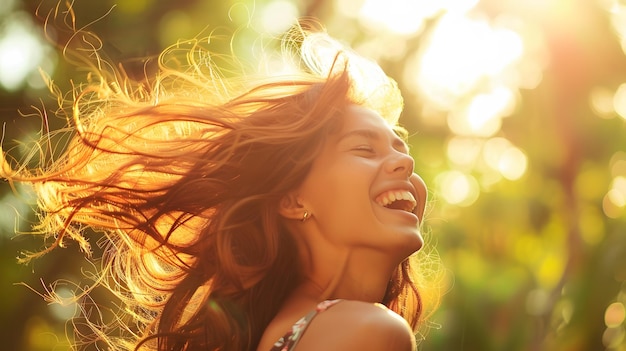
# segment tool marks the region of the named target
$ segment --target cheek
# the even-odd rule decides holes
[[[346,162],[330,170],[327,174],[325,179],[325,183],[333,196],[331,200],[347,204],[351,204],[354,207],[369,202],[370,192],[370,188],[372,183],[371,176],[371,172],[361,164]]]
[[[335,231],[349,231],[351,227],[362,231],[363,227],[361,224],[366,222],[371,224],[368,218],[372,216],[373,212],[371,194],[371,187],[375,181],[377,166],[370,160],[350,156],[344,157],[320,157],[314,164],[301,189],[302,200],[310,207],[310,211],[316,216],[322,230]]]
[[[313,211],[318,216],[318,220],[332,222],[341,222],[342,226],[359,219],[371,212],[370,186],[369,175],[359,172],[357,168],[348,166],[328,168],[325,172],[315,175],[311,178],[312,182],[307,182],[307,194],[303,196],[308,197],[309,203],[314,207]]]
[[[321,196],[319,206],[319,217],[320,225],[330,231],[343,233],[350,236],[352,232],[362,232],[365,228],[372,227],[371,218],[373,218],[373,211],[372,202],[370,198],[370,184],[366,174],[353,174],[348,171],[335,173],[335,176],[327,179],[326,189]]]

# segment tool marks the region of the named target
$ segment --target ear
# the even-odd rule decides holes
[[[283,196],[280,201],[278,210],[280,215],[288,219],[292,219],[301,220],[305,211],[305,207],[301,203],[298,196],[295,192],[290,192]]]

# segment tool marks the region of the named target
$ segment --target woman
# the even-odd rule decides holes
[[[397,122],[403,103],[395,83],[374,64],[343,48],[321,31],[306,31],[300,27],[290,32],[284,42],[295,50],[304,65],[289,74],[229,78],[212,63],[213,55],[193,40],[185,53],[189,65],[180,66],[180,45],[162,53],[159,72],[154,78],[137,83],[98,58],[86,85],[77,88],[71,103],[71,140],[62,156],[33,172],[17,169],[2,152],[2,176],[11,182],[31,183],[38,196],[42,216],[37,231],[56,240],[44,251],[26,258],[37,257],[73,238],[89,253],[86,228],[104,234],[103,266],[98,281],[122,300],[123,306],[114,318],[118,329],[85,316],[93,331],[93,342],[104,348],[132,350],[414,350],[416,329],[425,319],[414,254],[424,245],[420,230],[428,193],[423,181],[413,172],[414,164]],[[97,50],[86,56],[77,49],[79,59],[100,57]],[[58,135],[51,135],[40,143],[44,148]]]

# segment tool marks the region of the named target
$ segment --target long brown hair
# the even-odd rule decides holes
[[[279,218],[276,205],[284,194],[300,185],[328,134],[336,128],[347,104],[360,104],[375,109],[395,125],[403,103],[396,85],[373,63],[359,57],[324,34],[297,27],[284,41],[304,63],[297,72],[282,76],[248,76],[229,79],[211,60],[213,54],[196,40],[188,42],[185,66],[171,57],[182,50],[182,43],[162,53],[157,78],[140,82],[128,78],[116,66],[98,58],[87,83],[75,90],[68,115],[71,140],[62,156],[33,171],[15,167],[2,151],[2,176],[11,182],[31,183],[38,196],[42,219],[36,231],[56,239],[49,248],[25,258],[34,258],[73,238],[86,252],[90,250],[83,231],[89,227],[104,234],[106,245],[98,284],[106,286],[125,305],[115,318],[128,333],[113,336],[93,325],[95,337],[115,349],[158,350],[254,350],[264,330],[301,277],[295,244]],[[408,259],[401,264],[390,281],[383,303],[417,326],[423,304],[413,276],[414,260]],[[41,144],[49,142],[51,134]]]

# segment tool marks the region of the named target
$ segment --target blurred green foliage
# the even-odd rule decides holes
[[[509,351],[543,350],[558,351],[626,350],[624,311],[626,294],[626,120],[620,110],[626,98],[618,93],[626,78],[626,60],[615,27],[624,27],[624,21],[611,16],[619,2],[607,9],[607,1],[545,1],[545,7],[534,8],[511,1],[479,1],[473,11],[492,21],[512,16],[526,27],[531,26],[542,49],[541,79],[532,87],[515,91],[518,102],[492,137],[505,138],[525,153],[527,163],[522,176],[508,179],[453,162],[447,147],[455,135],[445,122],[446,111],[432,111],[402,69],[426,46],[426,41],[442,14],[434,14],[425,20],[421,31],[393,36],[366,23],[356,14],[348,15],[346,2],[357,8],[368,1],[338,2],[327,0],[291,1],[300,16],[314,16],[327,26],[331,34],[373,55],[405,91],[407,99],[403,122],[414,135],[411,139],[412,152],[416,159],[416,169],[430,186],[432,195],[427,226],[448,273],[441,307],[432,318],[432,327],[420,345],[420,350]],[[15,236],[15,232],[27,231],[36,219],[28,199],[16,197],[7,183],[0,183],[0,300],[2,349],[15,351],[66,350],[66,319],[74,313],[75,306],[50,306],[27,285],[42,293],[57,279],[73,280],[92,269],[75,246],[53,252],[28,266],[18,265],[16,259],[20,251],[42,248],[41,240],[27,236]],[[87,25],[105,40],[104,47],[113,60],[122,62],[131,75],[141,75],[146,61],[177,40],[218,28],[234,31],[252,26],[251,19],[263,15],[262,9],[279,2],[270,0],[246,1],[190,0],[92,1],[75,0],[77,26]],[[45,108],[55,110],[55,101],[46,89],[33,82],[12,89],[0,88],[0,115],[5,150],[33,139],[44,127],[41,118],[24,116]],[[43,33],[44,18],[35,16],[39,4],[41,16],[54,7],[56,1],[22,0],[0,5],[0,41],[9,34],[9,20],[28,14],[32,31]],[[445,193],[451,191],[439,177],[452,170],[460,172],[478,184],[479,193],[468,203],[450,203]],[[63,61],[58,51],[50,50],[43,57],[53,69],[51,76],[62,89],[70,90],[70,79],[79,82],[85,78]],[[64,32],[51,32],[51,41],[63,41]],[[50,128],[60,127],[64,121],[50,117]],[[400,55],[384,55],[401,47]],[[459,56],[453,60],[462,62],[467,57]]]

